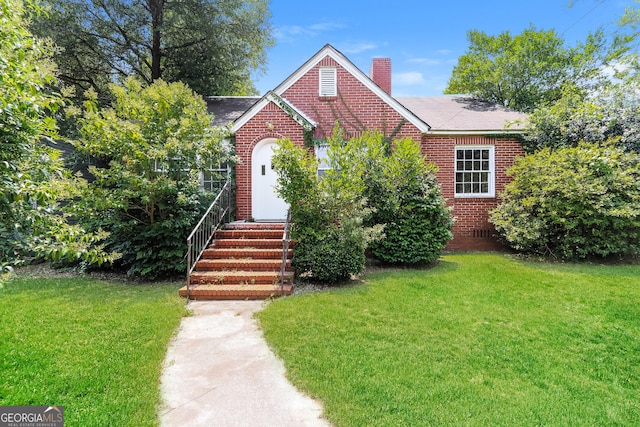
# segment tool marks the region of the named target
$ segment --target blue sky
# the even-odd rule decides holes
[[[468,46],[466,36],[467,30],[478,29],[494,36],[507,30],[516,35],[532,24],[538,29],[555,29],[570,47],[583,40],[589,32],[601,27],[611,29],[615,27],[615,21],[624,11],[625,7],[634,5],[633,0],[573,0],[573,6],[569,7],[569,0],[441,0],[437,2],[426,0],[397,0],[389,1],[333,0],[313,1],[271,0],[270,7],[276,45],[268,51],[267,73],[254,79],[255,86],[262,94],[278,85],[326,44],[330,43],[344,54],[359,68],[368,75],[372,57],[390,57],[392,64],[392,91],[394,96],[433,96],[442,94],[458,57],[464,54]]]

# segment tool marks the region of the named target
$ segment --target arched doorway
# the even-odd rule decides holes
[[[256,221],[265,220],[283,220],[286,218],[288,207],[287,203],[276,194],[275,187],[277,180],[277,174],[273,168],[272,161],[273,151],[277,143],[276,139],[270,138],[260,141],[254,148],[252,154],[252,216]]]

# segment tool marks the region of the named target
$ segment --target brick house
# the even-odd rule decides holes
[[[496,105],[465,96],[394,98],[391,93],[391,61],[387,58],[373,58],[369,77],[331,45],[326,45],[278,86],[261,97],[211,97],[207,99],[209,110],[215,117],[214,125],[232,122],[236,153],[242,161],[236,166],[236,219],[272,220],[285,218],[287,206],[273,191],[276,176],[270,165],[272,150],[277,140],[285,137],[302,146],[312,138],[321,139],[330,134],[336,121],[343,127],[346,136],[353,137],[367,130],[377,130],[393,138],[410,137],[421,143],[423,154],[439,168],[437,178],[455,218],[453,232],[454,238],[448,245],[448,250],[486,250],[499,248],[492,225],[488,221],[488,212],[498,204],[499,195],[507,181],[506,171],[523,151],[517,137],[522,131],[525,115]]]

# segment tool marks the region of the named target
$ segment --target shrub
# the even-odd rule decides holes
[[[364,270],[366,242],[359,226],[347,223],[348,224],[334,225],[324,230],[321,236],[314,238],[303,238],[295,249],[294,266],[298,270],[311,273],[314,280],[326,283],[334,283],[350,278],[351,275],[360,273]]]
[[[395,141],[393,150],[389,149],[389,140],[378,133],[368,132],[356,138],[345,141],[338,126],[327,142],[329,146],[327,163],[330,167],[321,179],[317,178],[318,162],[308,150],[294,146],[289,140],[281,141],[274,160],[280,194],[290,204],[294,227],[292,233],[298,243],[294,255],[294,266],[298,272],[310,274],[314,279],[326,282],[335,282],[362,271],[365,263],[365,251],[369,246],[375,255],[385,262],[407,264],[427,263],[437,259],[451,236],[452,219],[435,177],[435,167],[426,163],[418,144],[409,138]]]
[[[317,174],[318,163],[312,153],[301,147],[295,146],[289,139],[282,139],[275,151],[273,159],[274,167],[278,173],[278,192],[290,205],[293,226],[292,237],[297,243],[294,253],[293,264],[297,273],[321,282],[335,283],[363,271],[365,263],[365,249],[369,241],[379,235],[379,227],[373,228],[363,227],[363,218],[367,213],[366,204],[360,192],[356,191],[357,183],[348,176],[337,171],[329,173],[322,179],[318,179]],[[339,134],[333,141],[334,146],[339,146],[342,142]]]
[[[54,116],[65,102],[63,96],[51,89],[56,83],[56,67],[52,60],[55,50],[49,41],[34,37],[28,29],[29,17],[43,12],[38,3],[12,0],[0,0],[0,107],[0,272],[9,265],[17,265],[29,260],[45,258],[51,260],[81,261],[87,263],[111,262],[116,255],[105,253],[99,243],[104,233],[92,234],[71,223],[64,211],[64,203],[74,198],[85,182],[64,170],[59,151],[44,144],[58,137]]]
[[[428,263],[436,260],[452,236],[451,232],[452,220],[451,215],[437,183],[433,164],[427,163],[420,151],[420,145],[409,138],[395,140],[393,149],[390,154],[371,159],[365,180],[365,195],[372,209],[372,213],[367,220],[369,225],[384,224],[384,235],[382,239],[372,242],[371,247],[373,254],[382,261],[397,264],[409,264]],[[376,150],[368,150],[372,155],[385,152]],[[380,135],[377,145],[381,145],[384,141]]]
[[[95,179],[90,185],[88,194],[78,202],[78,215],[81,221],[95,228],[102,228],[110,232],[106,247],[123,254],[119,266],[127,269],[128,273],[151,279],[183,272],[185,267],[184,254],[186,237],[206,207],[206,201],[216,195],[207,195],[199,186],[198,172],[228,159],[228,155],[221,141],[228,135],[226,129],[211,127],[204,101],[181,82],[168,84],[160,80],[145,88],[134,79],[128,79],[123,86],[112,85],[115,100],[112,108],[98,109],[95,98],[89,99],[84,112],[79,120],[81,137],[75,144],[80,153],[93,156],[96,165],[89,168]]]
[[[519,251],[535,254],[550,255],[569,260],[599,257],[634,255],[640,253],[640,155],[626,152],[612,141],[601,145],[582,143],[575,147],[562,148],[555,151],[542,150],[534,154],[518,159],[509,172],[514,180],[506,186],[501,204],[491,213],[490,217],[502,239],[510,246]]]

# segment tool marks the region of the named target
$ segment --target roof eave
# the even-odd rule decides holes
[[[524,130],[498,130],[494,129],[482,130],[451,130],[437,129],[433,129],[425,133],[428,135],[521,135],[527,132]]]

